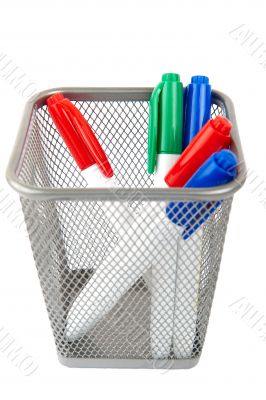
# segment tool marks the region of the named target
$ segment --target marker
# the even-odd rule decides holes
[[[193,311],[193,303],[198,286],[198,281],[200,274],[202,242],[202,232],[198,231],[191,241],[184,243],[184,236],[179,238],[178,251],[178,258],[175,283],[175,309],[174,318],[177,318],[177,322],[174,322],[173,347],[176,358],[184,358],[192,354],[194,339],[194,331],[196,320]],[[211,88],[208,77],[204,76],[193,76],[190,83],[186,88],[186,92],[184,104],[183,150],[187,147],[194,138],[211,117]],[[172,202],[168,206],[166,210],[169,217],[172,217],[172,222],[177,223],[177,217],[179,217],[181,235],[187,235],[186,229],[181,225],[185,218],[189,219],[194,210],[198,211],[199,202],[191,203],[178,202],[177,204]],[[181,323],[180,313],[186,313],[188,314],[188,324],[184,319],[184,315]],[[190,354],[186,348],[184,353],[184,346],[190,348]],[[180,205],[178,211],[176,205]],[[187,341],[183,340],[186,336]],[[194,159],[190,162],[194,163]],[[187,278],[189,275],[189,282]],[[186,287],[190,285],[189,289]]]
[[[216,118],[207,122],[193,139],[183,152],[174,165],[166,175],[165,181],[169,187],[183,187],[189,179],[212,154],[224,148],[228,148],[230,145],[230,133],[232,126],[231,122],[223,116],[217,116]]]
[[[177,160],[182,151],[183,109],[183,87],[178,74],[164,74],[160,83],[153,91],[150,102],[150,108],[148,138],[148,173],[155,173],[154,178],[154,187],[158,188],[167,186],[164,180],[165,175]],[[178,229],[169,225],[167,239],[163,231],[163,224],[160,222],[158,232],[161,238],[161,242],[168,248],[168,253],[165,258],[159,256],[153,263],[150,271],[151,275],[151,286],[150,284],[151,299],[150,338],[152,357],[156,359],[163,359],[168,358],[171,348],[173,333],[174,302],[175,300],[175,281],[177,257]],[[167,219],[163,209],[160,215],[160,221]]]
[[[221,204],[221,200],[214,203],[189,202],[185,204],[182,202],[177,203],[171,202],[167,207],[166,212],[171,221],[184,229],[182,236],[184,240],[180,240],[179,255],[179,260],[177,272],[174,322],[174,334],[173,343],[174,353],[176,358],[186,358],[192,356],[193,348],[196,334],[198,311],[198,296],[200,277],[202,238],[202,230],[198,229],[211,215]],[[233,152],[229,150],[221,150],[220,152],[214,153],[186,183],[185,187],[197,188],[218,186],[226,184],[236,178],[237,174],[237,158]],[[181,310],[189,316],[189,324],[184,324],[184,315]],[[188,262],[184,262],[186,259],[188,253],[189,256]],[[194,235],[189,239],[192,234]]]
[[[210,114],[211,90],[208,78],[197,77],[192,80],[193,84],[187,88],[186,93],[184,143],[185,150],[165,178],[166,183],[170,186],[183,187],[190,178],[211,155],[216,151],[229,147],[230,143],[230,137],[231,123],[226,119],[219,116],[212,120],[208,121],[202,126],[205,118]],[[179,256],[176,274],[175,323],[174,330],[174,353],[177,358],[190,357],[192,353],[195,335],[197,312],[195,305],[195,298],[197,301],[198,280],[200,276],[202,241],[202,230],[199,230],[192,239],[186,242],[181,239],[179,242]],[[170,210],[178,217],[182,228],[182,238],[187,240],[192,231],[191,227],[183,224],[193,217],[194,214],[198,214],[202,209],[202,204],[198,202],[183,203],[179,203],[179,213],[175,213],[174,204],[171,202],[166,211],[169,217]],[[180,316],[185,309],[191,322],[191,325],[182,324]],[[189,283],[187,280],[188,273],[190,277]],[[195,130],[199,128],[199,133]],[[190,282],[190,288],[187,287]],[[183,282],[187,282],[186,286]]]
[[[81,174],[87,183],[88,187],[107,187],[114,186],[113,171],[107,157],[93,131],[79,110],[61,93],[57,93],[47,98],[48,111],[59,133],[80,170]],[[64,220],[59,210],[58,214],[61,221],[61,226],[66,244],[66,249],[67,253],[72,248],[75,241],[75,251],[68,256],[68,267],[72,270],[86,268],[87,264],[86,256],[84,248],[86,241],[82,240],[76,240],[71,231],[66,229]],[[99,253],[103,256],[110,248],[116,244],[118,236],[114,223],[110,223],[109,210],[105,207],[103,202],[103,205],[97,205],[90,211],[99,219],[99,223],[106,227],[106,240],[100,244],[101,247]],[[69,218],[77,218],[75,205],[73,205],[73,209]],[[97,262],[101,262],[100,257],[97,257]],[[88,243],[88,247],[92,245]],[[80,256],[83,255],[84,260]],[[87,254],[90,252],[90,247]],[[91,250],[93,252],[93,245]]]

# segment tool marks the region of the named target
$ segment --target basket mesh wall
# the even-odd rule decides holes
[[[153,179],[146,171],[148,109],[149,105],[147,101],[121,102],[75,102],[92,127],[108,156],[114,170],[117,186],[137,188],[127,202],[87,201],[35,201],[22,197],[21,201],[36,264],[58,352],[62,357],[85,358],[139,359],[151,360],[158,358],[176,359],[197,357],[202,350],[218,273],[232,199],[216,202],[184,202],[178,204],[178,212],[173,208],[174,217],[179,218],[180,211],[187,220],[188,232],[200,221],[206,221],[185,241],[183,228],[171,223],[165,216],[165,210],[169,203],[149,201],[142,196],[141,188],[153,187]],[[29,128],[29,133],[18,175],[23,182],[40,187],[86,187],[86,184],[48,115],[46,106],[34,111]],[[224,109],[212,104],[212,116],[225,114]]]

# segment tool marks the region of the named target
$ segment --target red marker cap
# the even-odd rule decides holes
[[[232,126],[231,122],[227,119],[221,116],[217,116],[216,118],[207,122],[190,143],[183,152],[174,165],[166,175],[165,181],[169,187],[183,187],[192,176],[212,154],[230,146],[231,139],[230,138],[230,133]]]
[[[56,93],[47,99],[48,110],[60,134],[64,140],[70,152],[80,169],[84,170],[96,163],[103,174],[107,177],[113,177],[113,171],[107,157],[93,131],[84,117],[78,109],[72,104],[70,100],[64,97],[62,93]]]

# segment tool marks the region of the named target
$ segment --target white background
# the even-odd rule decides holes
[[[185,85],[193,74],[209,75],[213,87],[228,94],[234,103],[246,161],[255,181],[249,179],[245,187],[235,196],[214,303],[204,349],[199,365],[190,370],[89,370],[69,369],[59,364],[29,244],[24,231],[17,229],[1,206],[5,195],[14,200],[13,210],[20,207],[17,196],[6,184],[4,174],[27,97],[20,93],[0,74],[0,125],[1,129],[0,160],[1,167],[0,194],[0,218],[1,260],[0,293],[0,333],[4,331],[38,364],[38,369],[28,377],[4,352],[0,350],[0,397],[6,399],[82,398],[119,399],[151,398],[155,399],[182,398],[188,399],[265,398],[266,316],[265,284],[266,280],[265,246],[266,205],[266,133],[265,122],[266,52],[266,1],[176,1],[172,0],[134,1],[117,0],[57,1],[1,0],[0,23],[0,53],[6,54],[36,85],[37,90],[60,86],[156,86],[163,72],[179,72]],[[240,300],[251,307],[255,315],[254,319],[231,304]],[[256,43],[244,40],[248,32]],[[262,42],[260,49],[252,55],[256,48]]]

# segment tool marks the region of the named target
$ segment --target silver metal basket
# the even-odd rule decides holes
[[[228,97],[213,90],[212,116],[226,115],[233,122],[232,147],[239,159],[238,178],[228,185],[205,189],[153,189],[153,176],[146,174],[147,135],[150,88],[98,89],[60,88],[40,93],[28,102],[7,172],[7,178],[11,186],[19,193],[39,277],[51,324],[60,361],[67,366],[76,367],[169,368],[189,368],[196,364],[202,351],[216,283],[233,195],[244,183],[246,170],[232,104]],[[46,99],[57,91],[63,92],[81,111],[92,127],[113,166],[118,189],[101,188],[89,189],[47,112]],[[199,209],[201,217],[207,214],[213,205],[214,210],[202,225],[187,241],[183,240],[180,231],[171,224],[163,212],[169,201],[182,202],[184,215],[188,217],[192,207]]]

